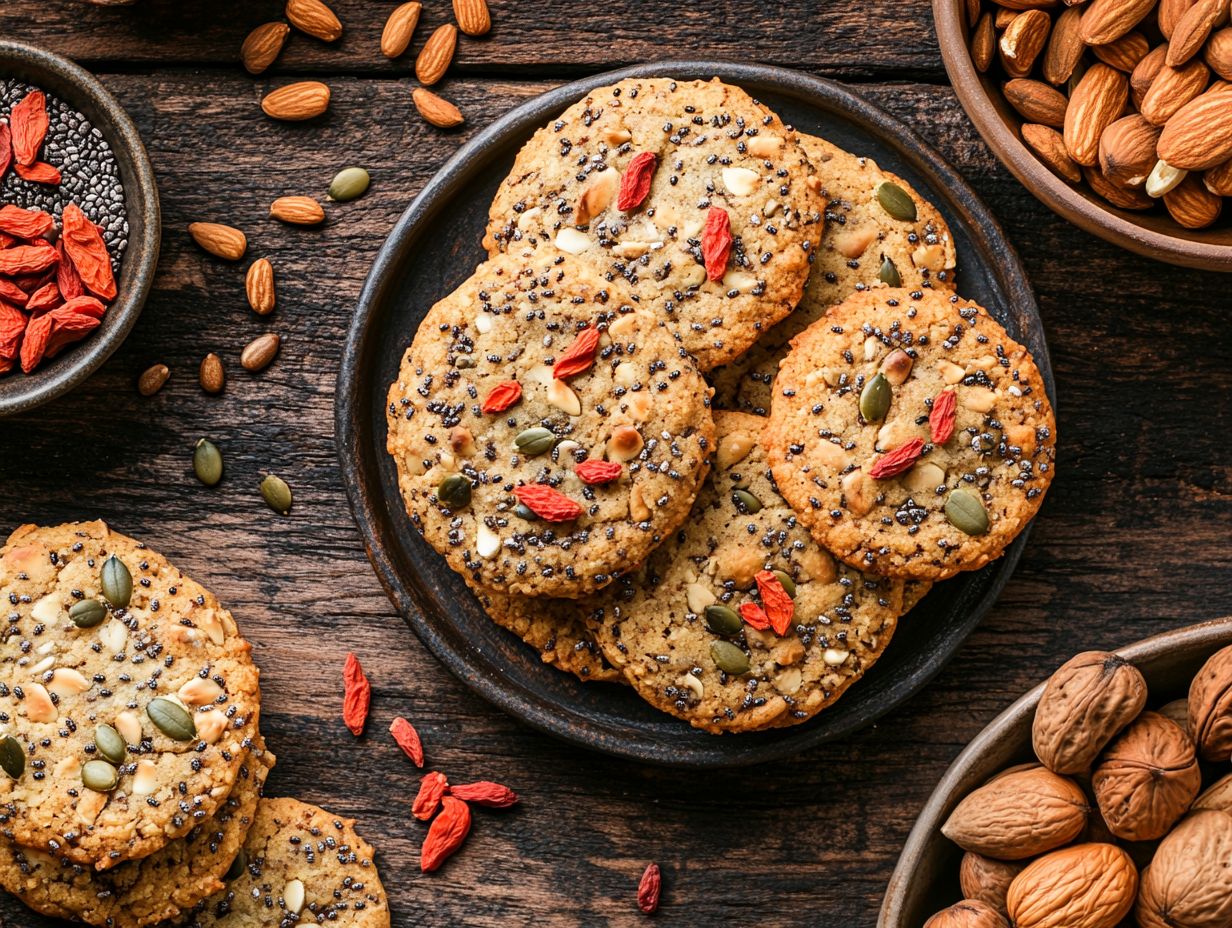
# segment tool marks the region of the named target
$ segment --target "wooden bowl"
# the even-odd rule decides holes
[[[1071,186],[1048,169],[1023,143],[1018,128],[1021,118],[1006,101],[995,78],[977,72],[971,58],[964,0],[931,0],[941,53],[948,75],[964,109],[989,147],[1026,188],[1054,212],[1086,231],[1140,255],[1182,266],[1226,272],[1232,271],[1232,230],[1227,209],[1217,225],[1198,231],[1184,229],[1164,212],[1136,213],[1115,208],[1084,187]]]
[[[151,287],[159,253],[160,219],[157,185],[139,133],[126,113],[95,77],[68,59],[29,45],[0,39],[0,78],[17,78],[56,95],[90,120],[109,144],[118,163],[124,185],[129,237],[117,282],[117,296],[110,304],[102,323],[89,337],[25,375],[17,371],[0,378],[0,417],[26,411],[69,392],[88,377],[119,347],[138,319]]]
[[[1045,685],[1041,683],[999,715],[973,740],[954,761],[926,803],[908,837],[885,894],[877,928],[918,928],[934,913],[960,900],[958,869],[963,852],[940,833],[941,826],[964,797],[995,774],[1016,763],[1035,760],[1031,737],[1034,713]],[[1225,617],[1151,637],[1116,651],[1142,671],[1149,688],[1149,709],[1186,696],[1192,676],[1214,652],[1232,643],[1232,617]]]

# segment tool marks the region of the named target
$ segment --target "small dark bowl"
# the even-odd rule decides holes
[[[956,758],[926,803],[908,837],[884,897],[877,928],[918,928],[935,912],[961,899],[958,872],[962,851],[940,833],[941,826],[962,798],[995,774],[1016,763],[1034,760],[1031,733],[1035,710],[1044,688],[1042,682],[993,720]],[[1211,654],[1232,643],[1232,617],[1225,617],[1154,636],[1120,649],[1116,653],[1134,663],[1144,675],[1150,693],[1148,707],[1155,708],[1186,695],[1192,677]]]
[[[1023,142],[1018,129],[1021,118],[1006,101],[995,78],[977,73],[970,54],[965,0],[932,0],[936,30],[945,67],[961,104],[990,149],[1030,192],[1057,214],[1082,229],[1137,254],[1182,266],[1225,272],[1232,272],[1232,228],[1225,217],[1215,226],[1201,230],[1186,230],[1164,212],[1137,213],[1116,208],[1084,187],[1070,186],[1039,161]]]
[[[30,45],[4,40],[0,42],[0,77],[16,78],[55,94],[89,119],[103,135],[116,157],[124,186],[129,236],[117,283],[117,297],[111,303],[101,325],[90,336],[27,374],[16,371],[0,378],[0,417],[27,411],[68,392],[88,378],[122,343],[139,317],[152,284],[159,251],[160,221],[158,194],[153,172],[138,132],[126,113],[95,77],[70,60]]]

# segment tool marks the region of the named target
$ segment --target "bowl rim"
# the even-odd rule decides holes
[[[125,188],[125,208],[129,229],[129,242],[123,260],[136,263],[120,270],[128,279],[108,308],[108,318],[117,319],[65,356],[73,362],[59,369],[48,369],[21,377],[28,382],[23,389],[0,393],[0,417],[26,412],[67,393],[89,378],[122,344],[137,321],[152,288],[159,255],[161,228],[159,197],[154,173],[139,132],[126,111],[95,76],[69,59],[36,45],[0,38],[0,72],[35,83],[49,75],[54,83],[71,87],[72,93],[63,93],[59,87],[52,91],[78,110],[91,109],[87,116],[119,157],[125,154],[132,163],[131,176],[122,176]]]
[[[992,152],[1033,195],[1053,211],[1077,227],[1137,254],[1181,266],[1232,273],[1232,245],[1220,245],[1168,235],[1135,223],[1081,195],[1046,168],[1006,126],[990,100],[969,53],[965,31],[965,8],[961,0],[932,0],[935,29],[944,66],[964,110]]]

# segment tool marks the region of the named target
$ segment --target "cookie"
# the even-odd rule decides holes
[[[514,256],[501,256],[481,266],[470,279],[428,311],[388,395],[388,449],[396,462],[403,499],[415,527],[469,582],[495,592],[575,597],[601,588],[631,564],[636,564],[685,518],[703,478],[714,439],[708,387],[664,323],[632,305],[621,281],[605,282],[577,259],[560,255],[531,265]]]
[[[717,406],[765,415],[769,412],[773,379],[792,338],[823,316],[828,308],[857,291],[891,284],[909,289],[954,290],[956,256],[951,231],[939,211],[904,179],[880,168],[874,160],[854,155],[821,138],[801,134],[798,139],[818,174],[827,203],[825,230],[802,299],[793,313],[764,333],[745,355],[711,372]],[[877,197],[883,184],[893,185],[903,192],[910,206],[895,208],[901,218],[891,214]]]
[[[225,890],[205,902],[183,925],[187,928],[284,928],[313,923],[345,928],[390,928],[388,901],[373,863],[374,849],[354,831],[354,822],[294,799],[261,799],[254,823],[243,846],[240,871]]]
[[[765,420],[741,412],[717,412],[719,439],[714,469],[684,526],[648,559],[643,568],[587,604],[591,631],[610,662],[621,670],[639,694],[654,706],[709,732],[741,732],[804,722],[840,697],[875,661],[890,640],[903,601],[903,583],[865,575],[839,563],[815,543],[776,490],[758,437]]]
[[[174,918],[194,908],[205,898],[226,888],[223,879],[238,853],[253,822],[262,787],[275,759],[258,736],[229,797],[214,817],[195,826],[183,839],[175,840],[150,856],[101,872],[63,861],[44,853],[0,842],[0,885],[39,913],[108,928],[140,928]]]
[[[494,199],[484,243],[490,252],[573,254],[609,280],[625,279],[638,303],[672,325],[703,371],[736,358],[767,328],[790,313],[799,300],[822,232],[824,203],[795,132],[743,90],[717,81],[676,81],[665,78],[634,78],[593,91],[535,134],[522,150]]]
[[[16,844],[101,870],[152,854],[216,814],[232,790],[257,730],[259,707],[258,671],[233,619],[214,596],[141,543],[114,532],[100,521],[43,528],[28,525],[15,530],[0,554],[0,598],[7,604],[7,629],[0,652],[0,753],[5,773],[0,776],[0,835]],[[97,741],[109,734],[110,749]]]
[[[856,294],[795,338],[776,379],[770,422],[764,436],[777,485],[819,542],[854,567],[905,579],[937,580],[980,567],[998,557],[1037,512],[1053,476],[1055,421],[1039,370],[1027,352],[982,307],[948,294],[885,288]]]

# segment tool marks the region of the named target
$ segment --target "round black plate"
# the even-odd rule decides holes
[[[485,256],[480,244],[490,202],[521,144],[537,129],[594,88],[634,76],[715,77],[743,87],[800,130],[821,135],[906,177],[943,211],[956,239],[961,294],[985,305],[1033,353],[1052,396],[1053,380],[1038,310],[1018,258],[993,216],[955,171],[903,124],[836,84],[784,69],[719,62],[673,61],[631,67],[568,84],[516,108],[470,141],[439,171],[401,217],[368,275],[345,347],[336,396],[338,446],[346,488],[373,565],[395,605],[421,639],[448,668],[483,697],[536,728],[581,745],[623,757],[681,767],[713,767],[757,763],[792,754],[864,727],[922,688],[959,647],[997,597],[1024,549],[1025,532],[995,564],[938,585],[904,623],[877,665],[834,706],[802,726],[762,733],[720,736],[708,735],[649,707],[624,687],[579,681],[541,662],[537,653],[488,620],[462,582],[414,530],[400,500],[393,461],[386,453],[385,397],[406,348],[427,308],[466,279]]]

